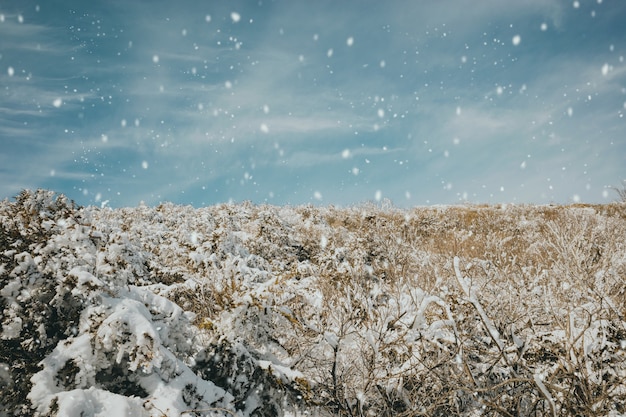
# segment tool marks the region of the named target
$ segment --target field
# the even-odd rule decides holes
[[[23,192],[12,201],[0,201],[0,416],[219,416],[626,416],[626,204],[547,206],[520,205],[420,207],[404,210],[385,203],[342,208],[305,206],[281,207],[245,203],[196,208],[166,204],[119,209],[78,207],[62,195],[42,190]]]

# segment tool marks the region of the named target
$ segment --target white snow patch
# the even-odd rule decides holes
[[[339,344],[339,337],[334,333],[328,331],[324,333],[324,339],[333,349],[337,349]]]
[[[328,239],[325,235],[321,235],[320,240],[320,246],[323,250],[324,249],[327,247],[328,243]]]

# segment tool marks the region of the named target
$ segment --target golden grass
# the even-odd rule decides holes
[[[255,237],[240,244],[266,260],[279,285],[272,287],[275,299],[263,325],[267,325],[285,355],[297,359],[295,367],[314,382],[304,390],[308,401],[341,416],[374,413],[401,415],[462,415],[478,404],[491,415],[604,415],[624,409],[613,404],[626,400],[625,369],[617,363],[624,358],[626,302],[626,203],[602,205],[536,206],[479,206],[423,207],[405,210],[368,205],[348,208],[281,208],[247,206],[246,219],[238,225]],[[233,306],[228,303],[249,291],[229,277],[220,287],[209,283],[211,303],[224,304],[213,309],[212,320]],[[309,290],[320,298],[322,305],[314,308],[309,299],[300,295],[281,296],[308,276],[313,277]],[[460,289],[453,266],[453,259],[458,256],[461,276],[471,284],[471,298]],[[446,331],[452,338],[438,339],[427,332],[434,326]],[[329,331],[337,337],[337,345],[320,342]],[[602,353],[590,345],[604,339]],[[492,326],[498,332],[495,338],[489,331]],[[396,390],[388,391],[389,384],[396,384]],[[435,300],[421,307],[430,296]]]
[[[164,280],[175,288],[170,295],[185,308],[196,312],[199,328],[218,339],[232,331],[223,322],[242,330],[235,337],[252,347],[279,357],[304,376],[291,384],[308,403],[334,415],[469,415],[479,409],[484,415],[601,416],[626,412],[626,353],[626,203],[602,205],[533,205],[421,207],[405,210],[367,205],[346,208],[225,205],[190,211],[184,227],[170,220],[175,206],[160,206],[156,212],[169,219],[167,237],[146,244]],[[189,230],[200,231],[202,238],[192,245],[185,236]],[[204,255],[203,261],[190,261],[190,252]],[[192,289],[182,283],[185,279],[196,282]],[[142,225],[125,222],[131,230]]]

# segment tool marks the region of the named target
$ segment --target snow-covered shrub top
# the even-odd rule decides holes
[[[624,415],[626,411],[626,205],[576,206],[473,206],[427,207],[406,210],[370,205],[349,208],[256,206],[246,203],[197,209],[169,204],[112,210],[75,206],[63,196],[41,190],[21,193],[14,202],[0,202],[0,415],[133,416],[225,415],[262,416],[313,414],[320,415]]]

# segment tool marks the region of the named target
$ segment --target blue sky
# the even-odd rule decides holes
[[[295,1],[60,1],[0,0],[0,198],[13,197],[23,188],[46,188],[61,192],[81,204],[118,206],[153,205],[163,201],[200,206],[245,199],[257,203],[350,205],[387,198],[400,207],[468,201],[478,203],[533,203],[608,202],[617,198],[611,187],[619,186],[626,175],[626,2],[619,0],[585,0]]]

